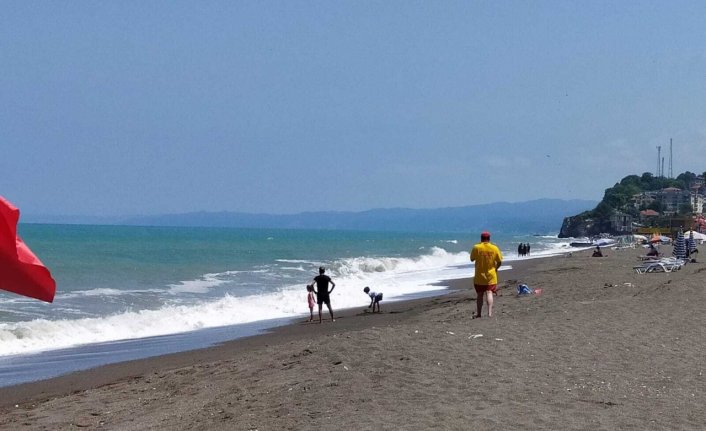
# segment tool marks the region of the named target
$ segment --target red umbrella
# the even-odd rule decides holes
[[[55,294],[56,284],[49,271],[20,238],[17,234],[17,224],[19,217],[19,210],[2,196],[0,196],[0,289],[52,303]]]

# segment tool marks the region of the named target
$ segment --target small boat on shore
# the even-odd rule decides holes
[[[592,239],[588,237],[577,237],[576,239],[568,244],[572,247],[589,247],[593,246],[593,239]]]
[[[597,246],[604,247],[615,245],[617,243],[616,239],[612,238],[604,237],[592,239],[584,238],[578,238],[577,241],[571,242],[569,245],[572,247],[593,247]]]

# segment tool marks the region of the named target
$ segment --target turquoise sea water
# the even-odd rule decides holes
[[[477,240],[477,233],[423,233],[213,228],[98,226],[20,224],[19,234],[51,271],[57,283],[57,294],[54,303],[48,304],[9,293],[0,292],[0,358],[28,357],[39,353],[134,340],[144,341],[218,328],[220,338],[236,337],[241,332],[230,328],[262,326],[272,319],[292,319],[307,313],[305,285],[310,282],[321,264],[337,284],[331,299],[335,309],[364,306],[368,301],[362,290],[365,285],[384,292],[386,302],[413,295],[444,290],[441,280],[466,277],[472,274],[467,252]],[[551,236],[509,235],[494,231],[492,240],[504,251],[507,265],[517,258],[517,243],[531,242],[533,256],[562,252],[568,243]],[[176,349],[194,348],[182,340]]]

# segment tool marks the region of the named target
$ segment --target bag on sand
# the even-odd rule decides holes
[[[531,289],[525,284],[519,284],[517,287],[517,294],[520,295],[525,295],[533,293]]]

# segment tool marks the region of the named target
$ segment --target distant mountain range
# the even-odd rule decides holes
[[[117,218],[69,216],[22,216],[22,222],[39,223],[95,224],[158,226],[231,227],[246,228],[330,229],[392,231],[435,231],[444,232],[489,230],[502,231],[506,233],[531,233],[542,234],[558,232],[565,216],[591,209],[597,205],[596,201],[578,200],[540,199],[525,202],[513,203],[501,202],[478,205],[432,209],[411,209],[407,208],[375,209],[359,212],[309,212],[283,215],[230,212],[200,212]]]

